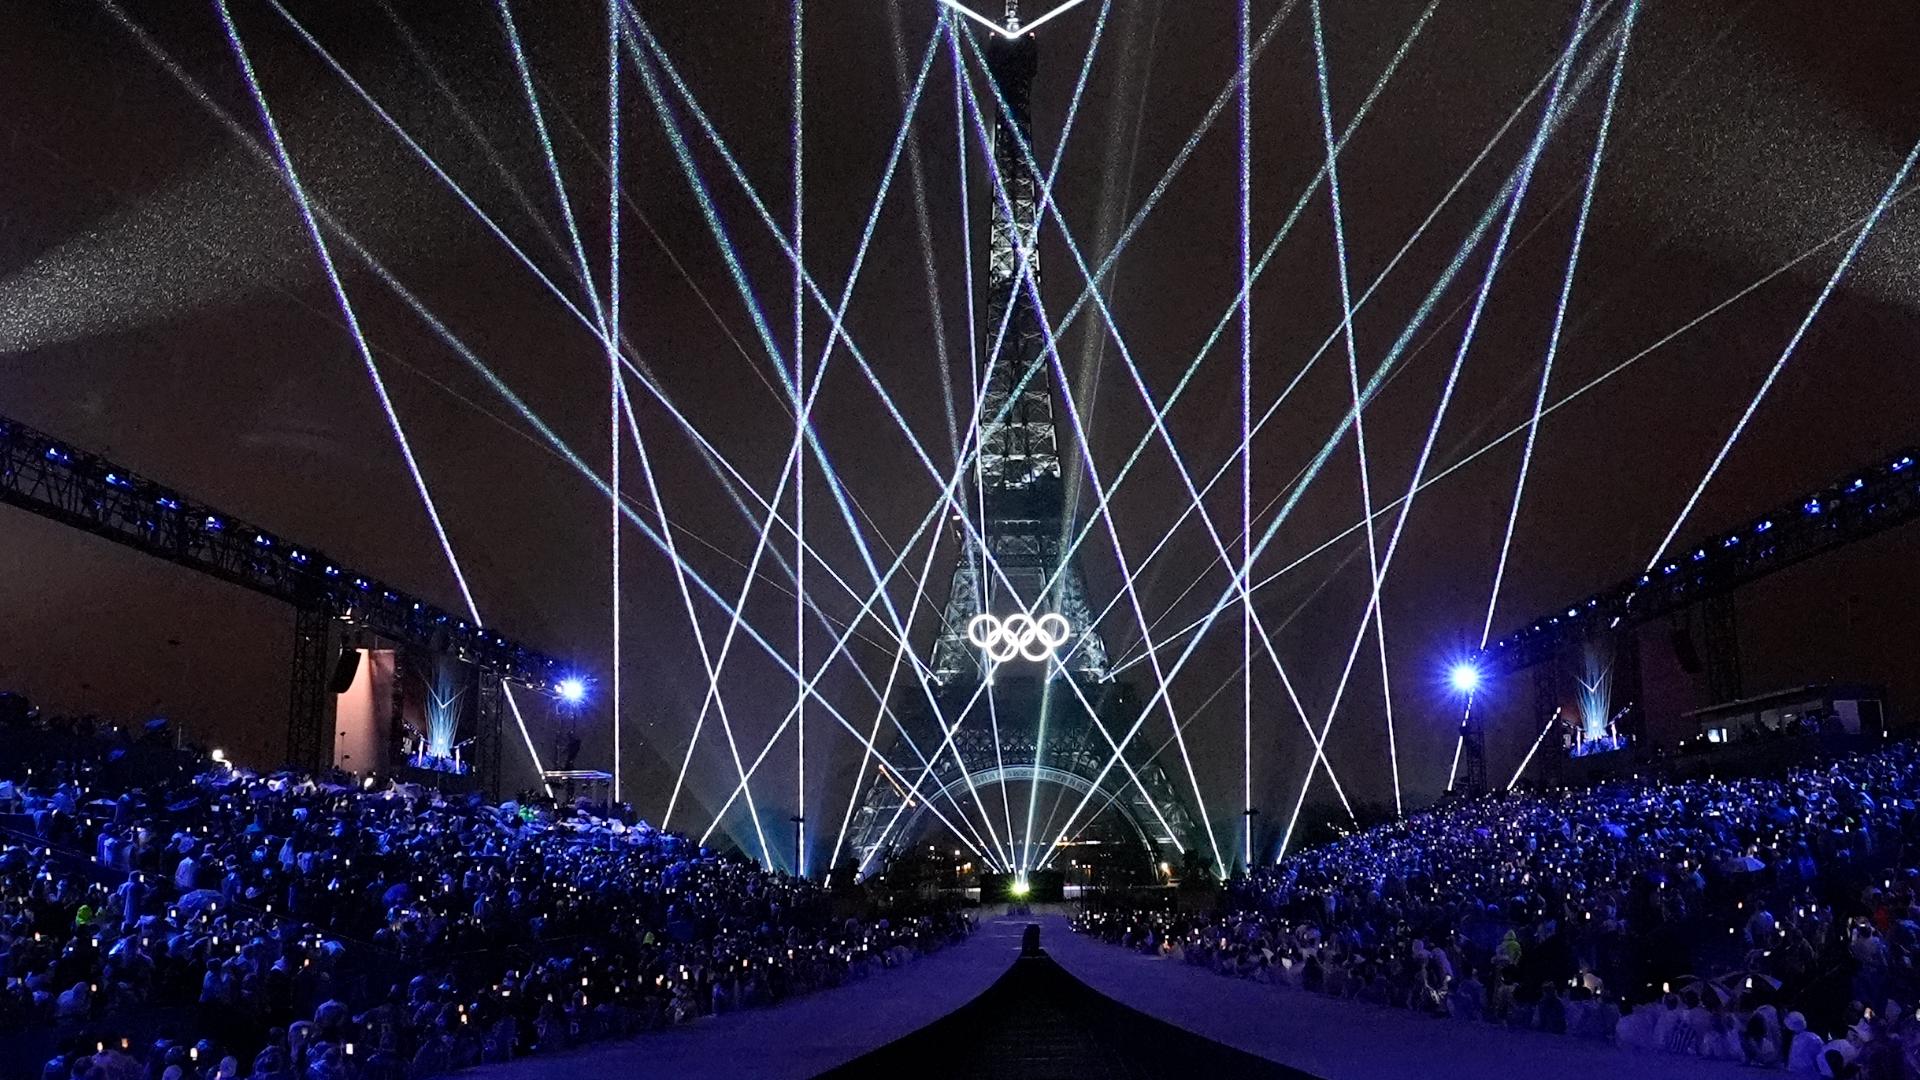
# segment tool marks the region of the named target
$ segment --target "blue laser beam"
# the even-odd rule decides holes
[[[621,199],[619,25],[615,0],[607,0],[609,225],[606,321],[603,333],[609,372],[609,471],[611,530],[611,614],[613,763],[612,802],[619,805],[622,785],[621,706],[622,675],[621,512],[622,405],[623,395],[619,345],[620,323],[620,239]]]
[[[1236,15],[1236,54],[1238,62],[1238,231],[1237,235],[1241,285],[1239,321],[1240,331],[1239,388],[1242,540],[1240,581],[1250,577],[1253,438],[1251,428],[1252,341],[1251,272],[1251,59],[1249,50],[1250,0],[1240,0]],[[1252,752],[1252,682],[1251,647],[1254,619],[1250,592],[1240,588],[1242,621],[1243,819],[1243,865],[1251,866],[1253,839]]]
[[[956,70],[957,86],[964,91],[963,101],[971,112],[972,128],[986,158],[996,197],[1005,211],[1010,212],[1004,182],[993,159],[985,124],[963,66]],[[1078,245],[1073,239],[1071,229],[1051,198],[1052,186],[1064,154],[1066,140],[1065,136],[1057,147],[1053,161],[1045,173],[1046,180],[1040,201],[1043,213],[1051,212],[1061,231],[1061,235],[1080,270],[1091,281],[1090,273]],[[1095,298],[1109,331],[1115,340],[1139,391],[1151,411],[1155,409],[1155,404],[1127,350],[1125,340],[1114,323],[1102,297],[1096,291]],[[1109,5],[1103,5],[1101,16],[1095,27],[1093,43],[1083,61],[1073,102],[1069,107],[1066,127],[1069,133],[1091,71],[1096,49],[1104,26]],[[1057,356],[1057,339],[1045,325],[1043,320],[1043,333],[1048,334],[1051,363],[1058,375],[1065,395],[1072,396],[1072,384]],[[1105,515],[1102,519],[1107,522],[1110,536],[1114,538],[1116,554],[1120,560],[1123,580],[1131,582],[1133,576],[1125,565],[1124,550],[1119,547],[1107,507],[1111,497],[1102,496],[1096,516]],[[1040,166],[1027,139],[1016,127],[1010,131],[1027,168],[1040,175]],[[1076,420],[1077,441],[1097,491],[1101,490],[1097,472],[1091,464],[1084,422]],[[1020,266],[1017,276],[1030,291],[1036,289],[1031,270],[1034,252],[1023,250],[1018,253]],[[1183,758],[1188,764],[1188,775],[1195,789],[1196,799],[1204,809],[1204,798],[1192,769],[1190,759],[1185,754],[1184,739],[1180,739]],[[1061,573],[1057,569],[1051,580],[1037,593],[1034,604],[1023,605],[1030,616],[1039,597],[1050,594]],[[987,82],[1000,110],[1007,111],[1008,105],[994,80],[989,75]],[[964,39],[977,63],[986,64],[977,43],[970,35]],[[1174,458],[1177,467],[1184,468],[1177,451],[1162,427],[1161,434]],[[1037,793],[1038,780],[1036,776],[1029,794],[1029,818],[1038,800]],[[1143,627],[1146,623],[1136,596],[1132,600],[1138,620]],[[1202,818],[1211,836],[1211,820],[1203,811]],[[1035,310],[1044,310],[1036,293],[1034,300]],[[1039,739],[1044,740],[1044,707]],[[1009,322],[1004,318],[1000,330],[1003,334]],[[1027,834],[1030,842],[1033,831],[1029,820]],[[1220,863],[1217,844],[1214,848],[1216,863]],[[1175,728],[1176,737],[1180,734],[1177,722]],[[1170,701],[1168,718],[1172,720]],[[996,341],[995,352],[1000,347]],[[1067,564],[1063,558],[1062,567]]]
[[[1027,290],[1032,304],[1039,317],[1046,357],[1061,385],[1062,399],[1081,452],[1079,458],[1098,499],[1097,518],[1104,522],[1118,563],[1124,588],[1138,623],[1144,628],[1147,621],[1131,582],[1132,576],[1110,510],[1110,501],[1093,458],[1091,444],[1075,399],[1072,384],[1059,357],[1057,340],[1045,317],[1037,280],[1031,270],[1032,261],[1029,257],[1019,286]],[[976,139],[989,159],[988,169],[994,192],[1003,213],[1012,214],[1012,207],[1004,178],[991,158],[988,130],[969,83],[967,87],[970,112]],[[1213,836],[1210,816],[1205,812],[1205,801],[1188,758],[1188,775],[1192,782],[1202,821],[1208,833],[1216,864],[1224,874],[1225,865]],[[1154,404],[1127,352],[1124,340],[1109,317],[1107,326],[1119,344],[1119,351],[1134,374],[1136,383],[1151,410]],[[1028,167],[1037,170],[1037,164],[1025,139],[1016,129],[1010,128]],[[1086,267],[1063,219],[1058,219],[1062,237],[1085,273]],[[987,81],[1001,110],[1006,111],[1009,106],[990,77]],[[1166,702],[1168,718],[1178,734],[1178,723],[1172,709],[1171,693],[1161,695]],[[1042,590],[1026,608],[1029,616],[1048,590]],[[982,59],[976,43],[968,39],[977,62]],[[1156,658],[1154,662],[1156,677],[1162,676]],[[1169,439],[1168,445],[1177,462],[1178,456]],[[1122,760],[1131,777],[1133,768]],[[1185,748],[1183,737],[1180,745],[1184,756]],[[1102,726],[1102,733],[1112,742]]]
[[[1124,337],[1120,332],[1102,298],[1097,291],[1092,294],[1094,302],[1100,310],[1109,333],[1118,346],[1118,350],[1136,387],[1148,409],[1154,426],[1136,448],[1114,480],[1115,488],[1123,480],[1147,443],[1156,433],[1166,445],[1192,503],[1187,512],[1192,513],[1193,509],[1200,506],[1200,493],[1195,491],[1191,475],[1163,423],[1164,413],[1171,407],[1172,398],[1164,405],[1157,404],[1147,390],[1139,372],[1138,366],[1133,362]],[[1298,699],[1284,666],[1279,660],[1267,635],[1262,632],[1261,637],[1264,648],[1275,667],[1290,698],[1294,704],[1301,723],[1311,737],[1314,731],[1306,718],[1305,709],[1299,705]],[[1430,4],[1425,14],[1418,20],[1378,82],[1362,108],[1361,116],[1372,102],[1414,39],[1425,24],[1434,7]],[[1062,237],[1082,274],[1091,282],[1092,276],[1078,247],[1072,238],[1071,231],[1056,207],[1053,212],[1062,230]],[[1209,517],[1201,508],[1201,519],[1222,560],[1227,560],[1225,548]],[[1304,207],[1306,196],[1302,196],[1301,202],[1296,205],[1293,215],[1275,238],[1275,245],[1270,245],[1268,251],[1269,256],[1281,237],[1290,229],[1292,222]],[[1091,518],[1082,529],[1080,535],[1067,545],[1068,552],[1075,551],[1091,529],[1093,524]],[[1016,140],[1021,143],[1021,149],[1030,168],[1038,169],[1030,148],[1016,131]],[[1174,396],[1180,392],[1205,354],[1205,349],[1189,368]],[[1101,613],[1102,618],[1125,594],[1117,594]],[[1131,582],[1137,575],[1137,569],[1123,574],[1123,581]],[[1096,515],[1106,509],[1110,494],[1096,507]],[[1344,804],[1346,800],[1344,791],[1335,777],[1335,784]],[[974,49],[975,58],[979,61],[979,51],[976,45]],[[1051,589],[1053,582],[1049,582],[1043,593]],[[1005,101],[999,101],[1000,106],[1005,109]],[[1360,116],[1356,116],[1355,121],[1356,126]],[[1053,580],[1058,581],[1058,571]],[[976,128],[981,127],[980,123],[976,121]],[[1179,725],[1174,730],[1179,734]],[[1354,130],[1350,125],[1348,133]],[[995,86],[994,93],[999,94]],[[1350,814],[1352,807],[1348,804]]]
[[[1499,193],[1494,197],[1414,315],[1363,392],[1363,397],[1370,401],[1393,370],[1412,337],[1430,316],[1433,308],[1463,267],[1471,253],[1498,218],[1499,209],[1510,196],[1518,177],[1517,167]],[[1489,139],[1355,303],[1356,313],[1365,308],[1371,298],[1504,136],[1507,130],[1519,119],[1534,99],[1549,87],[1558,68],[1557,60]],[[1269,423],[1290,395],[1342,333],[1338,325],[1324,339],[1254,426],[1256,436]],[[1316,476],[1326,457],[1318,456],[1300,469],[1282,489],[1288,495],[1276,495],[1256,517],[1262,517],[1276,504],[1286,500],[1280,511],[1284,516],[1298,500],[1301,479]],[[1302,196],[1288,222],[1269,245],[1253,274],[1257,282],[1290,226],[1325,176],[1324,168]],[[1237,297],[1216,323],[1201,354],[1212,350],[1232,322],[1238,303]],[[1228,455],[1201,491],[1203,496],[1219,483],[1237,462],[1237,449]],[[1207,619],[1204,615],[1166,638],[1169,642],[1200,627]],[[1202,570],[1179,596],[1184,597],[1204,576],[1211,566]],[[1142,563],[1151,562],[1171,537],[1170,532]],[[1140,660],[1124,659],[1114,668],[1116,675]],[[1576,97],[1593,71],[1589,67],[1576,85]],[[1344,422],[1337,430],[1335,440],[1322,449],[1326,455],[1345,430]],[[1365,106],[1349,125],[1348,135],[1365,111]],[[1176,529],[1190,509],[1174,522]],[[1384,84],[1376,83],[1376,91]]]
[[[1165,416],[1190,386],[1201,365],[1230,326],[1235,323],[1243,298],[1238,292],[1229,302],[1225,311],[1166,399],[1152,414],[1156,422],[1163,423]],[[1356,131],[1412,46],[1429,22],[1438,2],[1433,0],[1416,21],[1340,138],[1342,148]],[[1287,218],[1275,233],[1252,272],[1252,280],[1257,281],[1304,211],[1326,176],[1324,165],[1298,197]],[[1206,485],[1202,486],[1174,523],[1141,563],[1140,571],[1156,557],[1187,517],[1197,511],[1191,503],[1201,501],[1239,460],[1239,450],[1237,446]],[[1159,432],[1151,429],[1140,438],[1115,477],[1115,489],[1128,476],[1148,445]],[[1320,355],[1316,353],[1253,427],[1254,435],[1267,423]],[[1092,529],[1090,520],[1067,550],[1074,550]],[[1095,618],[1097,623],[1121,600],[1117,594]],[[1322,346],[1321,352],[1339,335],[1337,327]],[[1222,548],[1221,561],[1229,561]],[[1362,305],[1371,293],[1362,296]],[[1116,672],[1128,665],[1116,666]]]
[[[1562,710],[1557,706],[1552,715],[1543,727],[1516,770],[1505,789],[1509,792],[1513,791],[1547,735],[1558,721]]]
[[[1562,54],[1543,115],[1524,157],[1473,306],[1417,461],[1408,492],[1417,492],[1474,339],[1493,286],[1502,267],[1507,244],[1534,175],[1534,169],[1554,128],[1554,118],[1579,44],[1586,32],[1593,0],[1583,0],[1571,39]],[[1414,501],[1410,498],[1402,503],[1378,573],[1374,576],[1371,594],[1321,731],[1323,739],[1336,717],[1359,646],[1363,642],[1369,618],[1378,607],[1387,574],[1403,535]],[[1279,851],[1284,856],[1313,778],[1311,770],[1299,790]]]
[[[1836,231],[1677,326],[1649,345],[1628,356],[1546,407],[1541,416],[1548,416],[1567,406],[1798,266],[1822,250],[1847,238],[1871,211],[1855,217]],[[1530,419],[1521,422],[1466,454],[1443,470],[1422,481],[1421,490],[1444,480],[1516,437],[1523,435],[1531,423]],[[1255,584],[1255,591],[1270,585],[1362,528],[1364,523],[1356,521]],[[1405,499],[1404,495],[1376,509],[1376,518],[1391,512]],[[1916,185],[1896,195],[1892,203],[1897,204],[1920,189]]]
[[[1600,124],[1584,184],[1566,268],[1556,304],[1556,310],[1530,420],[1528,424],[1520,464],[1485,615],[1479,648],[1485,649],[1496,612],[1556,356],[1562,337],[1570,300],[1625,65],[1631,31],[1640,8],[1640,0],[1630,0],[1622,19],[1622,30]]]
[[[685,89],[683,82],[679,81],[670,61],[655,46],[655,51],[662,63],[663,68],[670,77],[676,79],[676,87],[681,91],[681,95],[721,152],[723,159],[727,161],[752,198],[757,208],[761,209],[762,217],[770,222],[770,216],[765,210],[764,205],[753,192],[751,184],[747,182],[725,146],[704,116],[704,112],[700,110],[697,103]],[[897,408],[874,376],[869,365],[848,337],[847,343],[851,352],[876,391],[880,395],[890,414],[901,428],[923,465],[937,481],[939,477],[938,469],[933,466],[911,429],[900,416]],[[629,7],[629,17],[644,36],[646,32],[644,26],[637,21]],[[836,326],[836,336],[844,336],[842,331]],[[945,496],[950,502],[950,490]]]
[[[1026,250],[1021,250],[1020,254],[1021,274],[1027,283],[1027,289],[1035,288],[1035,284],[1031,275],[1031,271],[1027,271],[1027,266],[1031,261],[1031,253]],[[985,143],[985,127],[977,109],[977,104],[973,104],[972,116],[975,123],[975,134]],[[1000,178],[997,173],[993,169],[993,165],[989,165],[995,179],[996,189],[996,193],[1002,202],[1002,209],[1010,210],[1006,204],[1006,190],[1004,190],[1004,183],[1000,183]],[[1145,791],[1143,786],[1139,786],[1139,778],[1133,775],[1133,769],[1131,769],[1131,765],[1127,765],[1127,770],[1139,788],[1142,793],[1142,798],[1145,798],[1152,803],[1152,796]],[[1052,357],[1054,364],[1058,368],[1058,351],[1051,343],[1048,347],[1048,356]],[[899,821],[899,810],[887,826],[887,830],[883,830],[881,836],[885,836],[885,832],[891,832],[894,823]],[[920,787],[920,782],[924,782],[925,778],[925,772],[916,782],[909,795],[912,796],[912,792],[917,792]],[[1103,730],[1101,734],[1106,734],[1108,741],[1112,745],[1112,736]],[[968,709],[962,709],[962,719],[968,715]],[[1029,799],[1029,815],[1031,815],[1031,807],[1033,807],[1033,799]],[[1039,298],[1035,297],[1035,306],[1039,307]],[[1029,844],[1031,844],[1031,826],[1029,826]],[[1098,485],[1098,477],[1094,476],[1094,484]],[[1006,108],[1005,102],[1000,102],[1001,108]],[[951,737],[953,732],[948,732],[948,743]],[[1066,382],[1066,378],[1062,372],[1062,382]],[[972,93],[968,98],[972,105]],[[935,757],[939,756],[939,751],[935,751]],[[1031,163],[1031,154],[1029,154],[1029,163]],[[1044,331],[1044,318],[1043,320],[1043,333]],[[1007,588],[1012,588],[1009,583]],[[975,692],[975,698],[977,698],[977,692]],[[1156,813],[1158,813],[1158,807],[1156,807]],[[977,56],[977,51],[974,55]],[[1088,464],[1091,465],[1091,460]],[[972,705],[972,700],[969,704]],[[1095,722],[1098,723],[1098,718]]]
[[[535,86],[529,60],[526,53],[508,0],[495,0],[506,39],[555,192],[579,268],[584,290],[602,326],[602,333],[606,333],[606,312],[592,284],[593,277],[569,197]]]
[[[321,207],[314,206],[315,213],[397,296],[534,428],[554,452],[603,493],[611,495],[611,488],[575,453],[438,318],[363,245]],[[275,156],[230,116],[172,57],[110,0],[101,0],[102,6],[134,37],[144,50],[254,156],[269,168],[279,168]],[[506,688],[507,700],[537,772],[543,768],[510,686]],[[724,612],[731,610],[721,596],[694,571],[676,559],[676,566],[690,574],[702,592]],[[628,517],[652,544],[667,552],[663,539],[628,507]],[[759,632],[748,625],[748,638],[784,666],[784,661]],[[829,701],[815,697],[857,740],[860,735]],[[702,437],[673,406],[669,398],[661,402],[699,443]],[[629,369],[646,384],[646,374],[629,364]],[[759,498],[745,482],[741,485]],[[862,681],[873,690],[862,672]]]
[[[804,327],[805,319],[804,258],[804,28],[804,0],[791,0],[791,80],[791,145],[793,208],[792,234],[795,254],[793,289],[793,345],[795,396],[805,397]],[[798,672],[806,671],[805,582],[805,488],[803,463],[797,463],[794,495],[795,517],[795,667]],[[806,726],[805,693],[798,675],[795,682],[797,724],[796,831],[796,875],[806,878]],[[804,416],[796,415],[796,435],[804,435]]]
[[[244,76],[278,163],[278,169],[298,212],[374,389],[420,498],[468,608],[478,626],[481,622],[471,591],[405,431],[370,348],[301,181],[225,0],[215,0],[216,7],[237,62]]]
[[[937,27],[934,36],[930,39],[927,54],[908,104],[906,115],[897,134],[882,181],[880,192],[869,215],[862,241],[856,252],[854,266],[849,273],[847,285],[837,306],[832,308],[833,321],[828,344],[820,362],[823,369],[836,343],[846,339],[850,351],[874,387],[931,474],[937,481],[940,473],[925,453],[902,416],[863,358],[845,335],[844,318],[860,268],[864,261],[886,194],[897,168],[914,112],[919,100],[939,37]],[[694,112],[702,127],[719,147],[743,184],[751,190],[718,136],[667,57],[629,8],[629,17],[646,38],[656,57],[682,98]],[[829,489],[863,560],[877,583],[881,579],[865,542],[846,505],[841,484],[809,428],[807,438],[821,464],[829,484]],[[936,714],[940,711],[939,703],[927,684],[924,670],[916,663],[916,674],[920,677],[922,688]],[[898,614],[883,588],[878,594],[890,617],[898,624]],[[962,775],[967,776],[969,789],[973,790],[970,773],[961,760]],[[753,201],[764,210],[764,205],[755,194]],[[802,414],[812,406],[810,396]],[[986,823],[991,834],[992,824],[989,817]],[[819,381],[816,377],[814,393],[818,391]],[[980,810],[985,817],[983,805]]]
[[[852,774],[856,781],[850,786],[849,797],[840,827],[831,851],[829,866],[837,866],[854,810],[862,788],[861,778],[865,777],[870,756],[864,752],[859,765]],[[910,651],[910,643],[903,640],[896,649],[890,665],[880,708],[876,710],[869,741],[877,740],[881,722],[887,711],[885,705],[886,695],[890,695],[896,683],[904,656]],[[940,547],[937,532],[929,541],[919,577],[923,586],[931,574],[934,557]],[[908,609],[908,626],[917,614],[921,598],[921,592],[917,590]],[[1010,821],[1007,835],[1011,836]]]
[[[1323,139],[1327,152],[1326,176],[1336,249],[1336,272],[1342,306],[1341,332],[1345,342],[1349,386],[1354,408],[1354,429],[1364,516],[1369,523],[1366,535],[1370,582],[1379,580],[1379,563],[1376,534],[1371,526],[1373,501],[1359,383],[1359,371],[1345,227],[1332,119],[1329,68],[1320,0],[1311,0],[1312,37]],[[1374,616],[1396,817],[1404,814],[1398,761],[1383,613],[1379,605],[1374,606]],[[1251,534],[1251,513],[1243,521],[1243,543]],[[1250,604],[1250,592],[1243,589],[1243,603]]]
[[[1435,286],[1369,382],[1362,398],[1370,400],[1415,329],[1431,310],[1440,293],[1465,262],[1468,254],[1477,244],[1509,193],[1504,190],[1490,207]],[[1253,550],[1251,563],[1256,561],[1298,504],[1306,488],[1319,473],[1353,419],[1353,412],[1348,412],[1290,490],[1288,496]],[[1169,678],[1173,678],[1190,658],[1212,623],[1232,600],[1242,576],[1236,573],[1225,592],[1218,598],[1174,665]],[[1555,65],[1555,82],[1561,82],[1560,74],[1571,61],[1571,45]],[[1061,835],[1069,830],[1089,799],[1084,797],[1063,828]],[[1574,45],[1583,38],[1592,22],[1585,22],[1576,31]],[[1122,743],[1123,747],[1129,743],[1139,726],[1138,721]],[[1556,110],[1549,108],[1546,115],[1553,117]],[[1150,710],[1155,702],[1149,701],[1146,707]],[[1389,544],[1388,559],[1393,554]]]
[[[601,336],[593,320],[575,304],[527,254],[418,143],[277,0],[269,0],[274,8],[315,52],[485,226],[585,328]],[[766,501],[728,460],[715,449],[666,396],[655,380],[633,361],[622,355],[622,362],[669,411],[690,437],[699,445],[709,466],[723,471],[722,482],[740,487],[765,508]],[[843,590],[856,600],[860,595],[814,552],[816,560]],[[337,235],[345,232],[322,211],[323,222]],[[799,532],[782,517],[775,520],[798,538]],[[372,258],[362,249],[355,248],[364,260]]]

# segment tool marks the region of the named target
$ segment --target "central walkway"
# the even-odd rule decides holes
[[[1191,1033],[1103,996],[1073,977],[1041,949],[1023,953],[994,985],[972,1002],[934,1024],[823,1076],[820,1080],[896,1080],[903,1077],[940,1077],[949,1080],[1080,1080],[1089,1076],[1116,1080],[1190,1080],[1195,1077],[1240,1080],[1317,1080],[1309,1075]]]
[[[1604,1076],[1612,1080],[1752,1080],[1757,1071],[1728,1063],[1620,1051],[1611,1045],[1490,1025],[1445,1021],[1217,975],[1206,969],[1147,956],[1072,933],[1065,915],[984,919],[968,942],[858,983],[766,1009],[740,1011],[637,1037],[479,1070],[484,1080],[572,1080],[592,1076],[804,1080],[840,1069],[834,1076],[1195,1077],[1199,1080],[1288,1075],[1335,1080],[1504,1080],[1556,1076]],[[1019,961],[1022,932],[1033,921],[1042,925],[1041,945],[1051,960]]]

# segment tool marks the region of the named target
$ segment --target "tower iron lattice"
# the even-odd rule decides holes
[[[1074,523],[1066,508],[1044,322],[1038,303],[1041,184],[1032,167],[1030,102],[1038,45],[1031,34],[988,36],[984,55],[995,92],[992,158],[992,222],[987,253],[988,317],[983,329],[990,356],[983,396],[971,510],[978,535],[959,525],[960,548],[929,665],[941,716],[932,716],[918,687],[896,702],[890,761],[920,763],[915,747],[930,753],[947,740],[942,723],[953,729],[950,747],[933,761],[924,782],[878,770],[871,776],[848,837],[863,870],[887,847],[902,846],[916,836],[930,804],[955,809],[996,784],[1047,784],[1087,797],[1090,809],[1117,808],[1147,858],[1155,861],[1204,841],[1201,827],[1173,782],[1137,739],[1128,749],[1129,768],[1105,769],[1113,748],[1099,733],[1090,712],[1118,738],[1139,716],[1142,698],[1130,685],[1111,680],[1108,650],[1095,624],[1082,567],[1067,550]],[[1070,634],[1042,665],[1018,659],[995,665],[968,635],[976,619],[1018,617],[1063,616]],[[1045,837],[1029,836],[1009,846],[1039,862]],[[1009,25],[1017,25],[1017,8],[1009,5]]]

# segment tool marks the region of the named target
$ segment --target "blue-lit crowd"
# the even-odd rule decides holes
[[[1711,1058],[1811,1075],[1886,1080],[1920,1079],[1920,978],[1912,965],[1920,943],[1920,751],[1902,743],[1772,777],[1668,782],[1636,778],[1586,789],[1509,794],[1456,803],[1347,836],[1231,882],[1217,911],[1187,914],[1121,906],[1090,910],[1075,928],[1123,946],[1218,972],[1372,1006],[1615,1043],[1625,1052]]]
[[[80,754],[0,783],[0,1042],[51,1029],[59,1050],[45,1064],[43,1080],[420,1080],[462,1068],[772,1003],[872,976],[965,937],[972,923],[955,909],[863,919],[839,914],[825,888],[702,849],[685,838],[569,810],[444,798],[408,785],[341,786],[292,775],[257,776],[205,761],[161,785],[114,788],[99,758]]]

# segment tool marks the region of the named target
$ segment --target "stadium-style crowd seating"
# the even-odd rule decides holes
[[[1185,914],[1122,906],[1089,910],[1075,928],[1118,944],[1216,970],[1376,1006],[1612,1041],[1629,1051],[1701,1056],[1821,1075],[1902,1078],[1920,1076],[1920,979],[1912,965],[1920,940],[1920,814],[1914,802],[1920,756],[1913,744],[1898,743],[1772,777],[1671,782],[1637,778],[1587,789],[1508,794],[1455,803],[1349,835],[1232,882],[1217,913]]]
[[[423,1079],[462,1067],[680,1023],[702,1015],[759,1006],[873,975],[966,936],[972,923],[961,911],[934,909],[894,918],[837,917],[825,888],[700,848],[685,838],[574,811],[443,797],[409,785],[342,786],[295,775],[258,776],[198,756],[151,752],[137,782],[125,763],[140,746],[112,731],[47,732],[38,719],[7,734],[50,744],[0,787],[0,1040],[55,1046],[45,1080]]]

